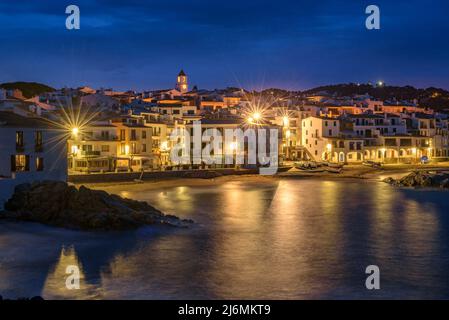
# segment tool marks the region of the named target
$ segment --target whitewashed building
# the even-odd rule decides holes
[[[19,184],[37,181],[52,180],[67,181],[67,159],[66,142],[61,133],[51,128],[48,123],[41,118],[30,118],[21,116],[9,111],[0,111],[0,208],[2,208],[4,203],[12,194],[15,186]]]

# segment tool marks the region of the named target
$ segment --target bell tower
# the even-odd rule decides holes
[[[178,90],[182,93],[184,93],[188,92],[188,80],[187,76],[183,70],[181,70],[177,77],[176,88]]]

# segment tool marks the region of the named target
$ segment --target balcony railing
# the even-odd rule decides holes
[[[101,154],[101,152],[99,151],[82,151],[81,154],[83,156],[87,156],[85,157],[92,156],[100,156]]]

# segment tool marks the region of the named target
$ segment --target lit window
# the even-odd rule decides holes
[[[18,172],[29,171],[29,156],[23,155],[15,155],[11,156],[11,171],[14,172]]]
[[[36,160],[36,171],[43,171],[44,169],[44,159],[40,157],[37,157]]]

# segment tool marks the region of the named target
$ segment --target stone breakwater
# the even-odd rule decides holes
[[[433,172],[419,171],[415,171],[404,177],[400,179],[394,179],[390,177],[383,181],[395,186],[404,187],[425,187],[449,189],[449,172]]]
[[[63,182],[48,181],[36,183],[17,185],[13,195],[5,204],[5,211],[0,213],[0,217],[24,221],[36,222],[59,227],[86,230],[119,230],[134,229],[146,225],[167,225],[179,227],[188,227],[193,221],[189,220],[183,220],[171,215],[166,215],[145,202],[128,199],[99,190],[93,190],[82,186],[78,189]]]

